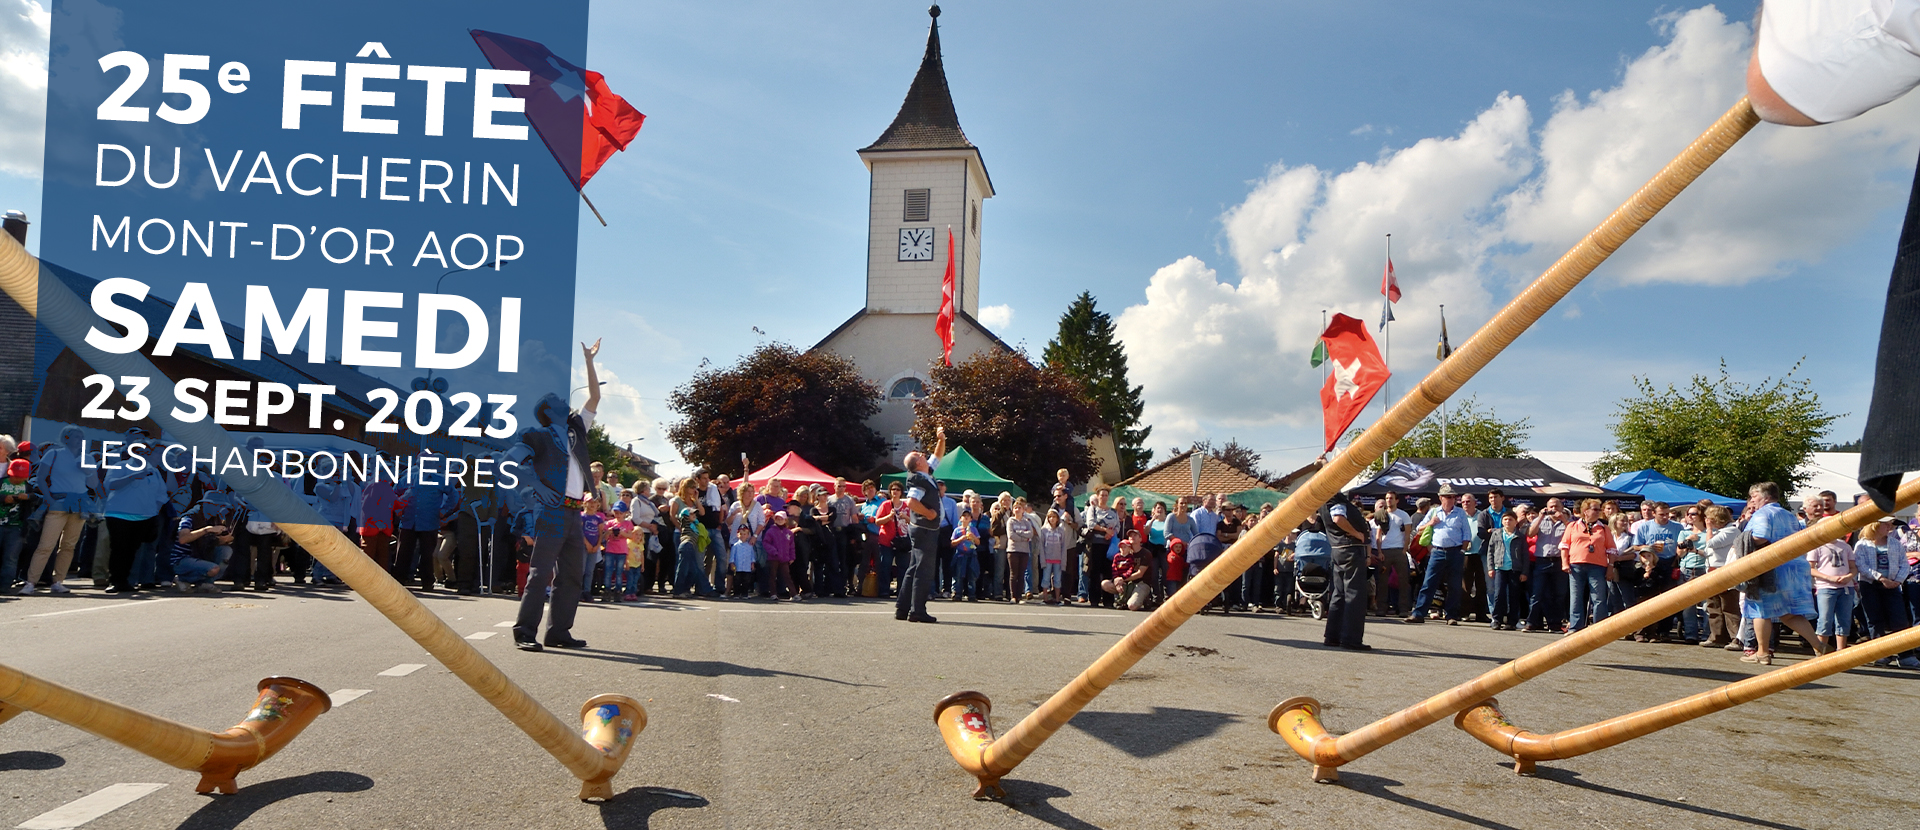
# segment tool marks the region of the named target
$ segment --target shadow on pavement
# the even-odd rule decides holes
[[[323,771],[250,784],[243,783],[238,792],[232,795],[211,796],[205,805],[179,825],[180,830],[231,830],[250,818],[257,812],[278,802],[304,795],[319,793],[349,793],[370,790],[374,785],[372,779],[360,774],[341,771]]]
[[[1537,777],[1603,794],[1657,806],[1730,821],[1752,826],[1772,828],[1776,830],[1806,830],[1799,826],[1770,821],[1688,803],[1675,801],[1618,789],[1582,780],[1576,771],[1542,766],[1537,768]],[[1688,822],[1677,820],[1671,826],[1685,826]]]
[[[1109,632],[1099,631],[1067,630],[1049,626],[1035,625],[1015,625],[960,621],[951,619],[942,625],[952,625],[958,627],[988,628],[1042,634],[1084,636],[1099,635],[1107,637],[1114,636]]]
[[[1074,715],[1069,723],[1092,737],[1137,758],[1147,758],[1163,754],[1186,744],[1212,736],[1227,725],[1242,720],[1238,715],[1208,711],[1154,706],[1151,713],[1133,713],[1102,711],[1082,711]]]
[[[65,765],[65,760],[62,756],[38,751],[14,751],[0,754],[0,771],[51,770]]]
[[[1002,804],[1017,812],[1063,830],[1103,830],[1098,826],[1080,819],[1048,803],[1053,799],[1070,796],[1071,792],[1056,786],[1021,780],[1005,779],[1001,783],[1007,794]]]
[[[1595,664],[1600,668],[1645,672],[1729,683],[1749,679],[1756,674],[1713,669],[1686,667],[1664,667],[1621,664]],[[1793,688],[1808,690],[1831,689],[1835,687],[1817,682],[1810,682]]]
[[[612,798],[598,805],[604,826],[610,830],[642,830],[650,826],[650,820],[653,814],[663,809],[676,808],[704,808],[711,803],[703,797],[682,791],[658,787],[635,787],[617,794]]]
[[[1482,655],[1388,648],[1374,641],[1374,648],[1366,654],[1396,657],[1439,658],[1501,663],[1511,662],[1511,658]],[[1234,633],[1229,636],[1285,647],[1318,650],[1332,650],[1321,642],[1292,639],[1281,639]]]
[[[1352,791],[1423,811],[1461,823],[1490,830],[1519,830],[1512,826],[1420,800],[1391,790],[1390,788],[1405,786],[1400,781],[1377,776],[1342,770],[1340,774],[1342,785]]]
[[[622,653],[592,649],[577,650],[565,649],[547,649],[544,653],[626,663],[653,668],[658,671],[700,677],[734,676],[763,678],[784,677],[814,680],[852,687],[882,688],[872,684],[853,683],[836,679],[763,668],[743,666],[728,662],[708,660],[686,660],[668,657]]]

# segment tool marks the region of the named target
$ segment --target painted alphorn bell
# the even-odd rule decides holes
[[[1291,748],[1314,765],[1314,780],[1327,783],[1338,780],[1337,768],[1411,732],[1484,704],[1490,710],[1455,723],[1505,753],[1513,748],[1528,754],[1580,748],[1569,755],[1534,755],[1521,766],[1531,768],[1531,762],[1583,754],[1776,691],[1769,681],[1743,682],[1677,703],[1596,725],[1593,731],[1573,730],[1577,735],[1562,734],[1547,747],[1530,736],[1501,744],[1498,710],[1491,706],[1492,697],[1741,583],[1886,515],[1869,502],[1828,518],[1752,554],[1598,622],[1581,631],[1499,667],[1443,693],[1342,737],[1329,734],[1318,720],[1319,704],[1311,698],[1297,697],[1281,702],[1269,715],[1268,724]],[[1920,501],[1920,480],[1901,487],[1894,495],[1900,508]],[[1821,665],[1845,669],[1857,650],[1850,648]],[[1727,698],[1717,696],[1738,686]]]
[[[601,695],[583,709],[581,727],[570,726],[541,705],[332,526],[276,478],[243,474],[222,477],[247,503],[275,518],[278,527],[330,570],[582,781],[580,799],[592,801],[612,797],[610,780],[622,768],[633,738],[647,723],[643,707],[630,697]],[[166,378],[143,354],[108,354],[85,342],[86,332],[95,325],[106,326],[79,297],[10,236],[0,233],[0,287],[98,373]],[[219,458],[239,449],[225,431],[211,422],[181,423],[161,407],[154,407],[149,416],[185,443],[216,449]],[[606,744],[619,734],[620,721],[630,730],[624,741]],[[612,733],[599,716],[606,711],[614,711]]]
[[[1082,673],[1001,736],[994,735],[988,716],[991,701],[978,692],[954,694],[936,704],[935,718],[952,757],[978,781],[975,798],[1004,797],[999,781],[1089,702],[1160,643],[1351,480],[1411,430],[1531,326],[1759,122],[1749,102],[1744,97],[1603,222],[1566,253],[1368,429],[1251,530]],[[1315,762],[1315,780],[1335,780],[1337,763]],[[1485,698],[1484,694],[1408,729],[1413,731]]]
[[[332,706],[328,694],[304,680],[274,676],[259,681],[257,699],[240,724],[220,733],[189,726],[98,698],[0,664],[0,724],[22,711],[31,711],[122,745],[174,767],[203,773],[195,791],[199,793],[235,793],[237,774],[269,759]]]

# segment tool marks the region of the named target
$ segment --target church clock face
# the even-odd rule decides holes
[[[899,228],[898,247],[898,261],[932,261],[934,254],[934,229],[929,227],[922,228]]]

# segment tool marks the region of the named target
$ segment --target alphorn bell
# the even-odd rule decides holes
[[[976,797],[998,796],[1000,780],[1104,689],[1147,654],[1310,515],[1467,382],[1606,259],[1759,122],[1744,96],[1684,151],[1532,283],[1368,429],[1222,555],[1193,578],[1155,612],[1042,705],[997,738],[988,723],[983,735],[948,726],[948,716],[935,715],[952,756],[979,781]],[[942,701],[936,713],[952,710],[957,719],[970,707],[987,710],[985,696],[954,695]],[[1332,778],[1335,765],[1323,767],[1316,761],[1316,780]],[[1484,698],[1462,702],[1460,708]]]
[[[305,681],[284,677],[270,677],[259,681],[257,699],[240,724],[219,734],[193,727],[101,699],[0,664],[0,724],[22,711],[32,711],[122,745],[174,767],[203,773],[195,792],[232,794],[237,791],[236,774],[262,763],[299,735],[316,717],[330,710],[331,700],[325,692]]]
[[[624,761],[627,752],[610,753],[584,739],[582,730],[567,724],[535,700],[364,553],[275,477],[240,474],[224,478],[250,505],[275,519],[279,528],[349,585],[358,595],[421,646],[582,781],[580,799],[605,799],[611,792],[608,782]],[[0,234],[0,287],[95,371],[114,376],[166,377],[143,353],[108,354],[86,342],[86,333],[94,326],[106,327],[88,305],[8,234]],[[214,449],[220,458],[238,448],[224,429],[210,422],[182,423],[163,407],[155,407],[148,416],[185,443]],[[619,708],[633,721],[635,734],[645,725],[644,713],[638,701],[620,696]]]

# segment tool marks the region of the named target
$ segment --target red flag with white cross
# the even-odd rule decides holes
[[[1324,417],[1326,450],[1330,452],[1341,437],[1389,378],[1390,374],[1373,339],[1366,330],[1362,320],[1336,313],[1321,337],[1326,349],[1330,370],[1320,393]]]

